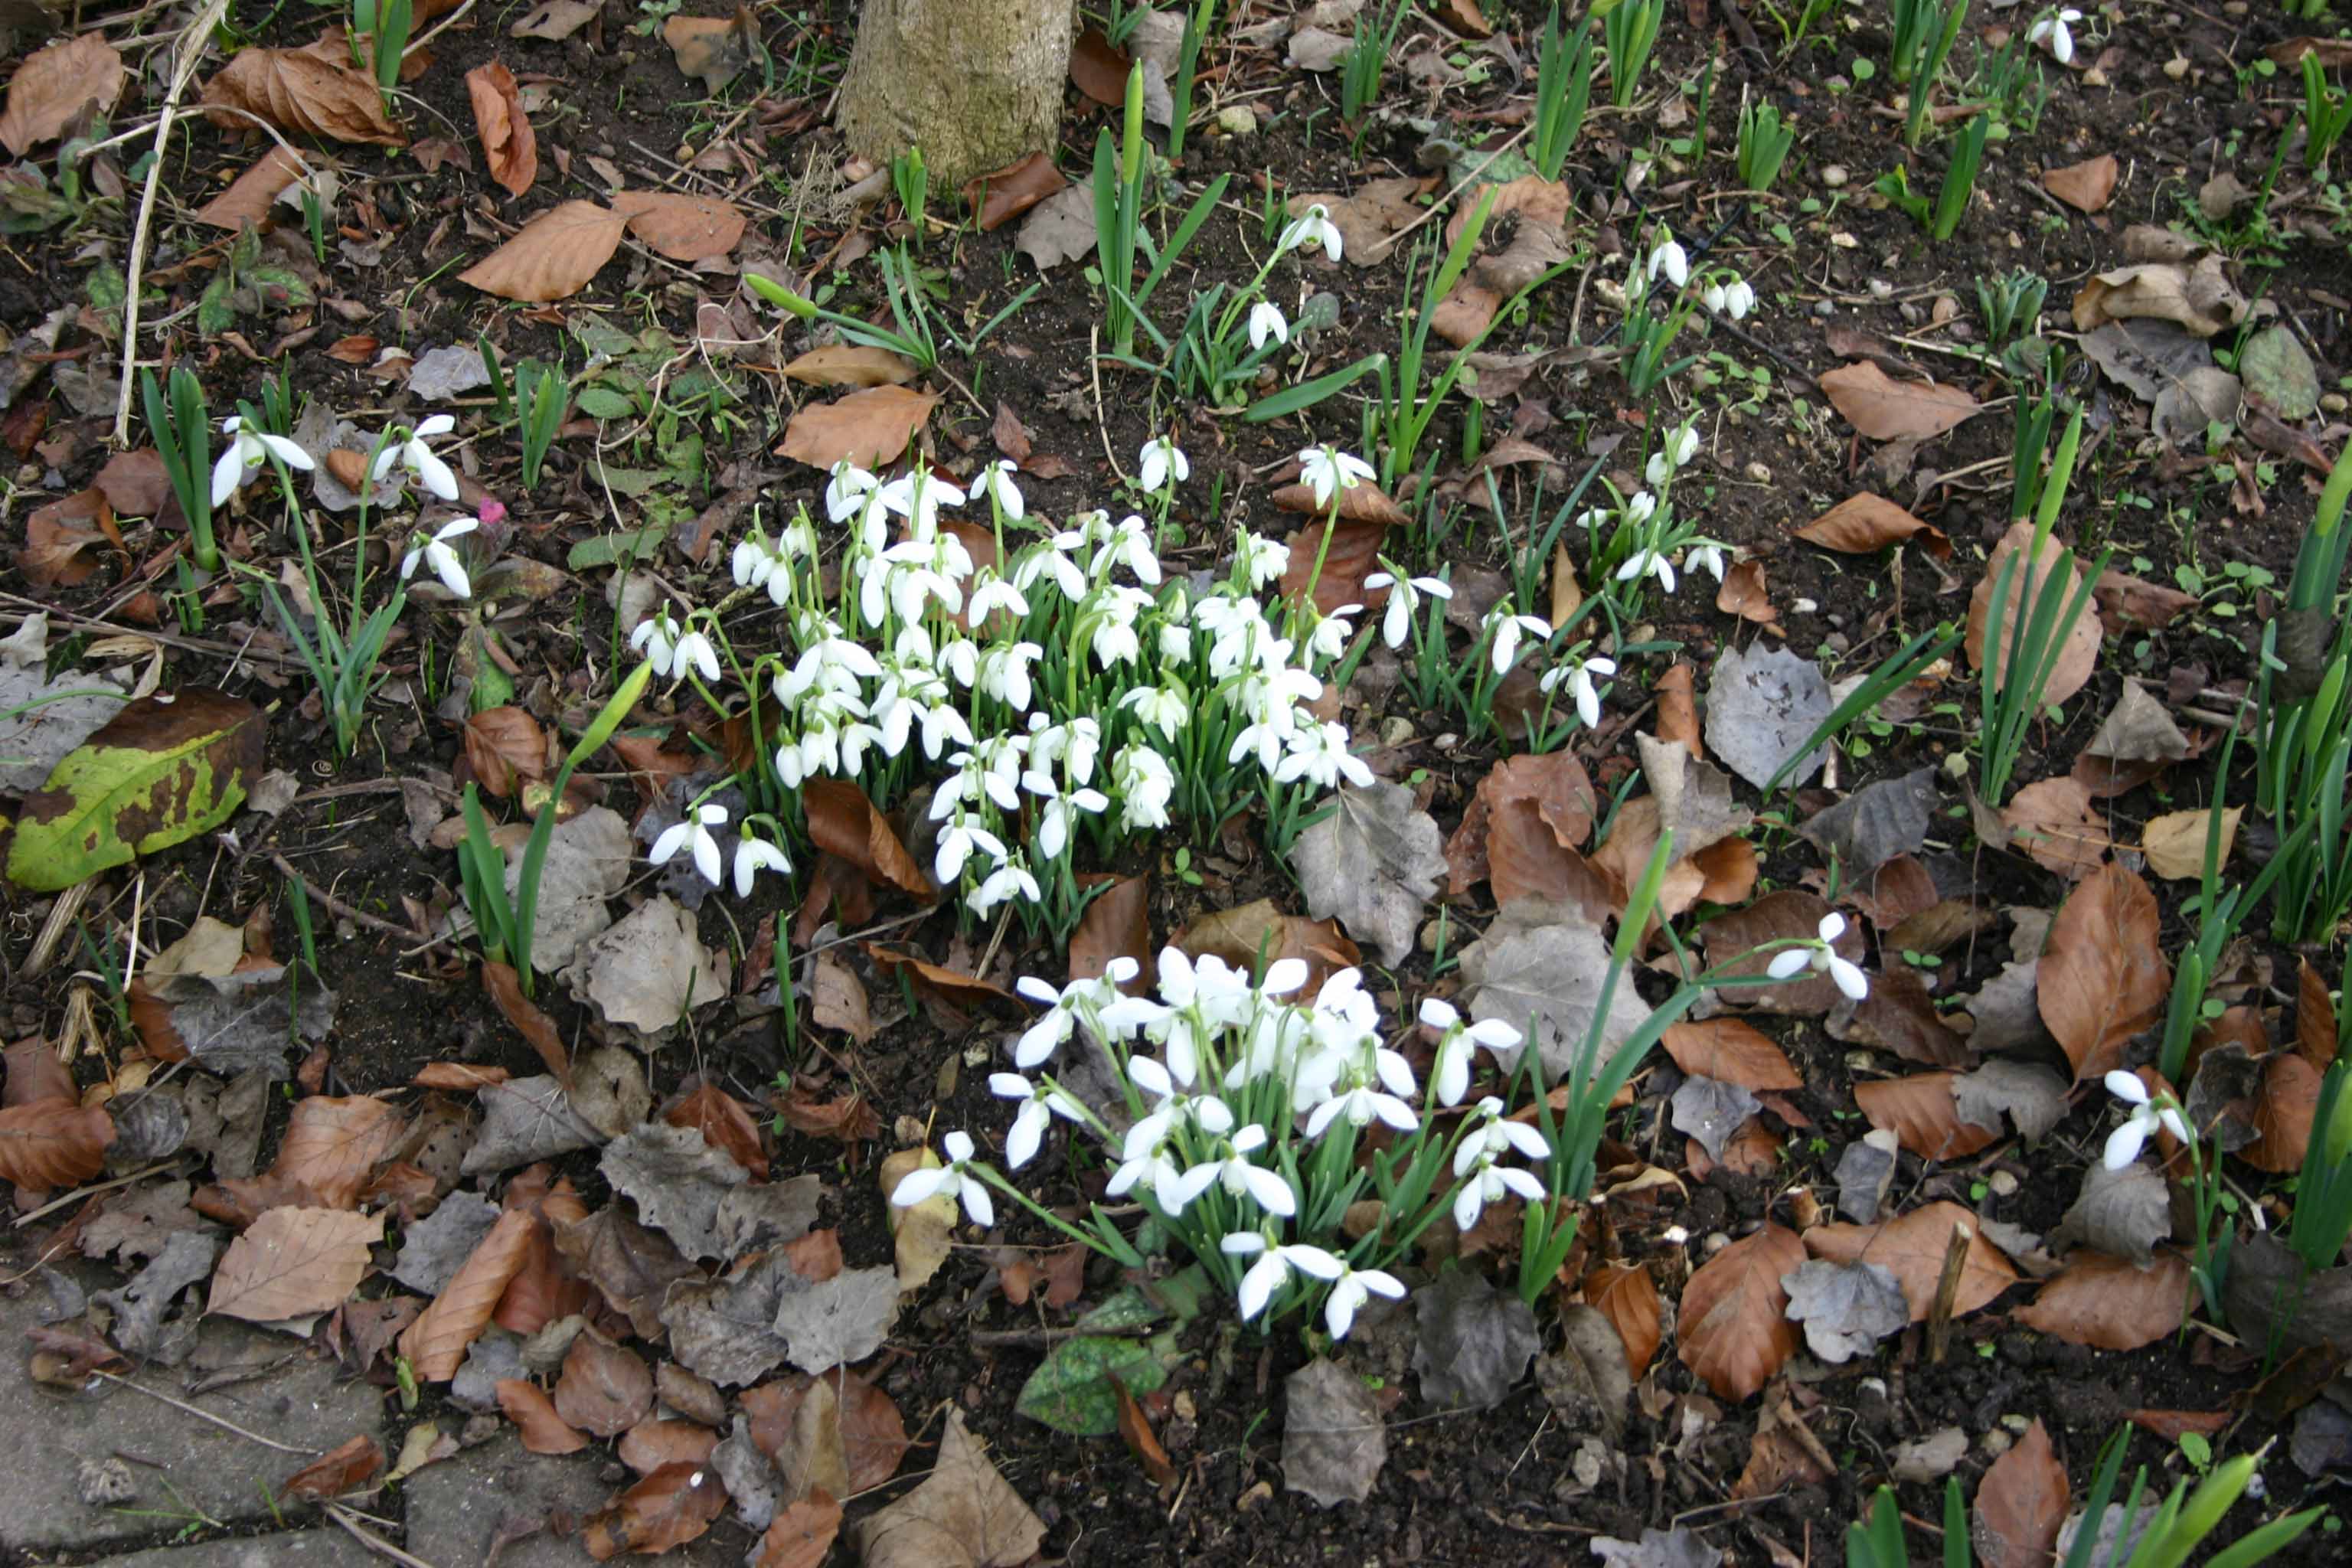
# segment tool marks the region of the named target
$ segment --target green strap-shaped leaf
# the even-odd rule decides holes
[[[248,782],[264,763],[265,721],[254,704],[209,689],[191,688],[135,700],[56,765],[43,788],[26,797],[6,865],[9,879],[33,890],[59,890],[100,871],[185,841],[226,822],[247,797]]]

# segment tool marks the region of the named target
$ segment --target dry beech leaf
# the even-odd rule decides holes
[[[588,200],[567,200],[530,221],[500,247],[457,277],[458,280],[495,296],[525,302],[546,303],[566,299],[584,289],[617,249],[627,224],[623,216]]]
[[[749,1563],[749,1568],[820,1568],[838,1533],[842,1520],[842,1506],[821,1488],[780,1511],[770,1523]]]
[[[1296,600],[1305,595],[1312,580],[1314,604],[1318,612],[1328,616],[1345,606],[1362,604],[1367,596],[1364,583],[1374,568],[1390,523],[1342,518],[1328,528],[1329,543],[1325,545],[1326,526],[1318,521],[1287,537],[1288,563],[1278,586],[1283,598]]]
[[[2200,808],[2163,814],[2149,820],[2142,830],[2142,847],[2150,872],[2166,880],[2200,879],[2213,817],[2210,810]],[[2226,868],[2243,808],[2229,807],[2223,809],[2216,858],[2217,866]]]
[[[1836,1263],[1867,1262],[1887,1268],[1901,1283],[1913,1322],[1924,1322],[1930,1314],[1954,1227],[1964,1227],[1971,1236],[1954,1306],[1954,1317],[1966,1316],[1987,1305],[2019,1278],[2007,1258],[1983,1236],[1975,1215],[1958,1204],[1939,1201],[1888,1222],[1868,1226],[1840,1223],[1815,1226],[1804,1234],[1805,1246],[1813,1256]]]
[[[1864,360],[1822,374],[1818,384],[1835,408],[1861,434],[1874,440],[1934,437],[1952,428],[1979,411],[1978,401],[1961,387],[1927,382],[1899,381],[1888,375],[1874,361]]]
[[[1804,1087],[1802,1079],[1779,1046],[1751,1026],[1733,1017],[1718,1017],[1696,1023],[1679,1023],[1667,1026],[1662,1041],[1669,1056],[1685,1074],[1730,1083],[1754,1093],[1799,1090]]]
[[[1677,660],[1659,677],[1654,690],[1657,704],[1656,734],[1659,739],[1681,743],[1694,759],[1704,760],[1706,755],[1695,701],[1695,668],[1689,662]]]
[[[726,1489],[714,1467],[680,1460],[661,1467],[612,1500],[584,1521],[580,1536],[591,1557],[602,1563],[624,1552],[652,1554],[665,1553],[700,1537],[725,1509],[729,1500]]]
[[[1981,1127],[1960,1119],[1953,1095],[1954,1075],[1948,1072],[1932,1072],[1898,1079],[1854,1085],[1855,1101],[1874,1128],[1894,1132],[1904,1148],[1927,1160],[1937,1161],[1961,1158],[1988,1147],[2000,1136],[2000,1130]]]
[[[891,384],[858,390],[833,403],[804,405],[791,419],[777,453],[826,472],[845,459],[869,469],[880,469],[903,453],[939,400],[935,395]]]
[[[635,1426],[651,1413],[655,1391],[652,1372],[635,1353],[600,1336],[593,1330],[578,1334],[566,1355],[553,1397],[556,1412],[569,1426],[599,1437],[612,1437]]]
[[[2182,1324],[2190,1293],[2189,1266],[2179,1253],[2160,1252],[2152,1267],[2142,1270],[2127,1260],[2082,1247],[2070,1256],[2063,1269],[2044,1284],[2033,1301],[2011,1314],[2018,1323],[2071,1343],[2126,1352],[2173,1336]]]
[[[372,1265],[371,1247],[383,1239],[383,1218],[339,1210],[288,1206],[268,1210],[233,1240],[214,1276],[206,1310],[255,1321],[275,1321],[329,1310],[344,1302]]]
[[[2112,844],[2103,816],[2095,809],[2091,789],[2082,782],[2070,775],[2040,781],[2019,791],[1999,816],[2014,846],[2047,869],[2078,882],[2100,868]]]
[[[5,114],[0,114],[0,141],[19,158],[36,145],[59,137],[87,105],[94,104],[101,115],[112,109],[125,83],[126,74],[119,51],[94,27],[68,40],[52,44],[26,58],[10,80]]]
[[[384,1468],[385,1458],[382,1447],[373,1436],[359,1434],[285,1479],[278,1488],[278,1497],[309,1501],[325,1501],[361,1489]]]
[[[751,62],[751,46],[760,37],[759,26],[747,7],[740,6],[732,17],[670,16],[663,26],[663,38],[672,48],[677,68],[684,76],[701,79],[708,95],[716,97]]]
[[[856,1531],[866,1568],[1011,1568],[1034,1555],[1045,1537],[1045,1525],[992,1463],[980,1441],[970,1433],[961,1410],[950,1407],[937,1464],[920,1486],[861,1521]]]
[[[72,1187],[99,1174],[105,1168],[105,1152],[115,1137],[114,1124],[103,1107],[82,1107],[71,1100],[47,1100],[0,1109],[0,1178],[29,1189]]]
[[[2295,1022],[2295,1049],[2305,1060],[2323,1069],[2333,1062],[2338,1051],[2339,1036],[2335,1005],[2325,978],[2306,957],[2300,960]]]
[[[1104,974],[1114,959],[1132,958],[1139,967],[1139,980],[1154,970],[1156,956],[1150,942],[1150,879],[1147,873],[1112,881],[1088,902],[1068,944],[1068,975],[1073,982]]]
[[[508,1286],[528,1263],[541,1224],[537,1215],[524,1210],[508,1210],[477,1246],[443,1291],[402,1334],[398,1345],[421,1382],[445,1382],[455,1376],[469,1345],[486,1328]]]
[[[2262,1084],[2251,1112],[2256,1139],[2234,1152],[2240,1159],[2257,1169],[2279,1175],[2301,1169],[2310,1140],[2321,1084],[2321,1071],[2297,1053],[2273,1052],[2262,1058]]]
[[[206,84],[201,101],[226,110],[242,110],[288,132],[311,134],[341,142],[401,146],[405,138],[385,115],[382,95],[373,78],[315,45],[302,48],[248,47],[236,52]],[[248,130],[250,123],[236,114],[223,112],[207,115],[221,129]]]
[[[978,209],[978,227],[983,232],[992,231],[1064,188],[1066,183],[1048,153],[1035,153],[1005,168],[975,177],[962,188],[966,204]]]
[[[1989,557],[1984,575],[1972,591],[1964,642],[1971,667],[1981,670],[1990,663],[1998,676],[2005,668],[2011,639],[2022,620],[2029,620],[2050,575],[2066,562],[2065,603],[2070,605],[2083,583],[2083,572],[2054,537],[2044,537],[2040,551],[2029,561],[2021,558],[2010,574],[1999,639],[1989,650],[1987,644],[1993,595],[2007,562],[2025,555],[2036,530],[2031,521],[2012,524]],[[2088,682],[2095,668],[2100,644],[2100,626],[2095,616],[2085,613],[2074,621],[2052,668],[2041,700],[2046,707],[2065,703]]]
[[[2043,187],[2053,195],[2084,214],[2096,214],[2108,206],[2119,175],[2118,160],[2109,153],[2062,168],[2046,170],[2042,177]]]
[[[1716,609],[1758,625],[1770,625],[1778,620],[1778,611],[1769,602],[1763,564],[1759,559],[1736,563],[1727,569],[1716,598]]]
[[[757,1121],[747,1107],[715,1084],[705,1081],[665,1113],[662,1119],[671,1126],[699,1131],[709,1147],[724,1152],[757,1183],[767,1181],[769,1163]]]
[[[1979,1484],[1972,1510],[1972,1538],[1981,1568],[2046,1568],[2067,1515],[2070,1495],[2064,1465],[2055,1456],[2043,1422],[2037,1418],[2022,1438],[1993,1462]]]
[[[724,256],[740,241],[748,221],[740,209],[723,198],[686,193],[626,190],[613,193],[609,199],[614,211],[626,219],[627,232],[655,251],[673,260],[690,263]]]
[[[1866,490],[1854,495],[1794,531],[1797,538],[1842,553],[1871,553],[1916,535],[1936,557],[1949,558],[1952,549],[1948,537],[1895,503]]]
[[[784,376],[813,385],[866,388],[888,384],[902,384],[915,378],[918,367],[902,356],[881,347],[856,344],[828,344],[800,354],[782,368]]]
[[[709,1459],[720,1436],[709,1427],[692,1421],[648,1417],[628,1430],[615,1447],[618,1458],[639,1475],[648,1475],[667,1463],[701,1463]]]
[[[266,220],[276,197],[303,174],[301,161],[287,148],[274,143],[243,174],[194,215],[197,222],[233,230]]]
[[[517,1426],[521,1443],[529,1452],[544,1455],[568,1454],[588,1447],[592,1439],[565,1423],[547,1394],[527,1379],[503,1379],[495,1384],[496,1395],[502,1414]]]
[[[932,900],[939,891],[922,868],[909,855],[890,825],[856,784],[835,779],[812,778],[803,784],[803,804],[810,837],[818,848],[845,860],[873,880],[894,886],[919,900]]]
[[[468,71],[465,78],[487,165],[493,180],[517,198],[524,195],[535,181],[538,168],[535,133],[523,110],[519,88],[509,68],[494,59]]]
[[[1644,1375],[1663,1340],[1662,1310],[1654,1281],[1645,1266],[1609,1263],[1594,1268],[1582,1281],[1581,1291],[1585,1302],[1599,1310],[1615,1328],[1622,1342],[1631,1379],[1638,1383]]]
[[[1491,876],[1491,832],[1495,810],[1509,802],[1523,801],[1532,806],[1534,828],[1550,844],[1580,850],[1590,836],[1597,809],[1597,797],[1586,770],[1571,752],[1564,752],[1518,755],[1496,763],[1479,784],[1458,827],[1445,844],[1449,891],[1458,897]]]
[[[1805,1246],[1794,1231],[1769,1222],[1762,1229],[1724,1248],[1692,1275],[1685,1286],[1678,1313],[1678,1358],[1721,1398],[1741,1401],[1761,1389],[1798,1349],[1801,1332],[1783,1316],[1789,1300],[1780,1279],[1805,1261]]]
[[[2159,1018],[2170,994],[2170,974],[2159,944],[2161,920],[2155,894],[2141,879],[2116,865],[2106,865],[2083,879],[2052,921],[2037,972],[2038,1006],[2042,1019],[2067,1054],[2078,1081],[2097,1077],[2120,1065],[2126,1042]]]

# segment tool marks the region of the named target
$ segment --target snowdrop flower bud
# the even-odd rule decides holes
[[[1646,271],[1649,280],[1654,280],[1662,270],[1677,289],[1685,285],[1688,279],[1688,261],[1685,250],[1676,242],[1668,238],[1654,250],[1648,259]]]
[[[467,517],[452,521],[429,536],[419,531],[412,537],[412,547],[403,560],[399,574],[404,583],[411,577],[421,560],[431,567],[452,594],[461,598],[470,597],[470,582],[458,555],[448,541],[476,531],[479,525],[478,518]]]
[[[233,439],[215,464],[212,475],[211,501],[215,508],[222,506],[274,455],[294,470],[310,470],[316,466],[307,451],[289,438],[247,427],[239,416],[231,416],[223,421],[222,432]]]
[[[2082,12],[2073,8],[2062,8],[2053,16],[2045,16],[2032,24],[2028,34],[2028,44],[2044,44],[2054,59],[2062,65],[2070,64],[2074,51],[2069,25],[2082,19]]]

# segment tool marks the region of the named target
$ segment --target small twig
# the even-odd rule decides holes
[[[1087,1329],[1075,1327],[971,1331],[967,1341],[975,1349],[1022,1349],[1043,1350],[1076,1337],[1145,1338],[1157,1331],[1150,1324]]]
[[[1946,1359],[1959,1286],[1964,1276],[1973,1240],[1971,1229],[1965,1224],[1953,1225],[1932,1306],[1927,1321],[1930,1363],[1940,1364]]]
[[[20,1228],[49,1214],[82,1199],[133,1184],[151,1174],[171,1168],[175,1163],[175,1159],[165,1159],[129,1174],[89,1186],[80,1187],[20,1215],[14,1222],[13,1228]]]
[[[1118,461],[1108,438],[1101,384],[1098,323],[1090,323],[1088,360],[1092,381],[1098,431],[1107,460],[1113,473],[1122,484],[1128,483],[1128,476]]]
[[[409,1568],[435,1568],[430,1563],[409,1552],[363,1527],[351,1510],[337,1503],[331,1502],[324,1505],[322,1512],[369,1550]]]
[[[1378,253],[1378,259],[1385,259],[1391,255],[1399,243],[1441,213],[1453,199],[1485,173],[1487,167],[1511,150],[1531,132],[1533,123],[1532,120],[1496,148],[1419,217],[1372,247]]]
[[[228,0],[211,0],[181,34],[180,53],[156,128],[152,157],[128,256],[123,321],[123,344],[113,444],[126,448],[136,365],[141,290],[153,209],[166,160],[167,142],[183,97],[205,50],[208,38],[226,12]]]
[[[307,895],[323,904],[333,914],[372,930],[410,941],[427,934],[390,921],[352,906],[333,897],[305,878],[281,853],[272,852],[268,858],[280,874],[303,889]],[[418,952],[429,951],[432,947],[449,945],[449,938],[433,936]]]
[[[473,7],[476,0],[462,0],[461,4],[427,31],[409,43],[404,49],[402,57],[403,63],[426,47],[442,33],[462,20]]]
[[[319,1450],[284,1444],[247,1430],[222,1417],[122,1376],[100,1370],[94,1373],[96,1376],[146,1394],[165,1404],[269,1448],[308,1458],[315,1456]]]

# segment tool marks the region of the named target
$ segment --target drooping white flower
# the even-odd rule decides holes
[[[730,564],[732,579],[740,587],[763,587],[783,563],[764,534],[755,524],[751,531],[738,542],[731,554]]]
[[[629,642],[632,650],[643,654],[657,676],[667,679],[672,670],[674,650],[681,634],[678,624],[672,620],[666,605],[640,622],[632,633]]]
[[[1253,350],[1262,350],[1269,337],[1278,343],[1287,344],[1289,326],[1281,310],[1270,300],[1261,300],[1253,304],[1248,314],[1247,331]]]
[[[1281,234],[1277,245],[1278,252],[1286,252],[1311,244],[1320,244],[1329,260],[1336,262],[1341,258],[1343,241],[1339,231],[1332,222],[1325,206],[1320,203],[1310,205],[1306,214],[1288,224]]]
[[[1865,999],[1868,993],[1867,976],[1858,966],[1836,952],[1832,945],[1844,932],[1847,923],[1843,915],[1833,911],[1819,921],[1817,940],[1787,949],[1775,955],[1768,966],[1768,973],[1773,979],[1788,979],[1809,968],[1830,974],[1844,995],[1857,1002]]]
[[[2107,1072],[2103,1080],[2109,1092],[2133,1108],[2128,1117],[2107,1137],[2102,1162],[2109,1171],[2119,1171],[2136,1162],[2149,1134],[2159,1126],[2185,1143],[2192,1141],[2189,1131],[2170,1095],[2153,1096],[2137,1075],[2118,1069]]]
[[[223,420],[222,432],[232,440],[215,465],[211,478],[211,505],[221,507],[273,454],[293,469],[310,470],[316,466],[307,451],[289,438],[247,427],[240,416],[232,416]]]
[[[1097,1007],[1120,994],[1119,988],[1140,973],[1139,963],[1129,955],[1111,958],[1100,977],[1073,981],[1061,988],[1034,977],[1023,976],[1015,982],[1015,992],[1048,1010],[1020,1036],[1014,1046],[1014,1065],[1025,1071],[1043,1064],[1070,1037],[1080,1008]]]
[[[927,540],[936,532],[937,518],[940,508],[961,508],[967,499],[964,491],[919,463],[907,474],[882,486],[876,495],[885,510],[908,518],[915,540]]]
[[[992,1095],[1020,1103],[1005,1142],[1006,1167],[1017,1170],[1035,1154],[1054,1114],[1074,1121],[1085,1120],[1085,1110],[1063,1090],[1050,1088],[1042,1092],[1020,1073],[992,1072],[987,1082]]]
[[[1724,579],[1726,567],[1721,548],[1711,542],[1704,542],[1689,550],[1685,558],[1685,571],[1706,571],[1720,584]]]
[[[983,464],[974,483],[972,493],[985,495],[992,499],[1006,518],[1017,521],[1025,516],[1025,500],[1013,479],[1017,466],[1008,458]]]
[[[1018,895],[1034,904],[1043,899],[1042,891],[1033,874],[1018,862],[1008,861],[986,877],[966,899],[966,905],[975,914],[984,915]]]
[[[1031,642],[998,642],[982,652],[979,666],[978,687],[984,694],[1022,712],[1029,709],[1034,694],[1030,666],[1042,657],[1042,647]]]
[[[1711,281],[1703,291],[1702,300],[1710,312],[1726,316],[1733,321],[1741,321],[1753,307],[1755,296],[1751,286],[1743,279],[1734,278],[1727,281]]]
[[[1122,748],[1114,760],[1111,777],[1119,797],[1122,829],[1132,833],[1168,826],[1171,819],[1169,809],[1176,784],[1174,770],[1165,759],[1148,746],[1133,743]]]
[[[1670,595],[1675,592],[1677,579],[1674,565],[1663,553],[1654,549],[1644,548],[1634,552],[1620,566],[1614,575],[1618,582],[1632,582],[1644,575],[1656,577],[1664,592]]]
[[[1172,682],[1164,687],[1143,685],[1131,688],[1119,700],[1119,708],[1134,710],[1143,723],[1158,729],[1165,738],[1172,741],[1191,721],[1192,708],[1190,698],[1181,686]]]
[[[1327,1329],[1335,1341],[1347,1337],[1357,1312],[1372,1293],[1392,1300],[1402,1299],[1406,1289],[1402,1280],[1381,1269],[1359,1270],[1346,1268],[1333,1286],[1324,1306]]]
[[[942,1166],[916,1169],[901,1179],[891,1194],[891,1203],[898,1207],[912,1207],[935,1195],[948,1195],[957,1198],[972,1222],[985,1228],[993,1226],[992,1203],[984,1182],[966,1169],[974,1155],[974,1143],[967,1132],[960,1130],[948,1133],[942,1142],[950,1160]]]
[[[975,852],[986,854],[992,866],[1003,864],[1009,858],[1004,843],[995,834],[973,824],[961,814],[940,835],[934,866],[935,877],[943,887],[958,882],[965,866]]]
[[[1358,787],[1370,787],[1374,777],[1368,764],[1350,750],[1348,726],[1336,721],[1300,726],[1287,741],[1286,752],[1272,773],[1276,783],[1291,783],[1304,778],[1324,789],[1334,789],[1341,777]]]
[[[1281,577],[1287,569],[1289,557],[1288,545],[1244,529],[1236,538],[1235,559],[1252,592]]]
[[[1139,454],[1138,479],[1142,490],[1155,493],[1171,488],[1173,484],[1189,479],[1190,466],[1187,457],[1170,437],[1161,436],[1146,442]]]
[[[1372,478],[1376,471],[1371,465],[1361,458],[1327,445],[1302,449],[1297,455],[1302,467],[1300,480],[1309,487],[1318,508],[1328,508],[1339,492],[1353,488],[1360,480]]]
[[[1231,1139],[1226,1155],[1193,1165],[1155,1192],[1163,1209],[1171,1215],[1177,1215],[1213,1185],[1222,1184],[1228,1194],[1237,1199],[1245,1196],[1266,1213],[1286,1218],[1296,1215],[1296,1198],[1287,1182],[1276,1172],[1251,1162],[1249,1156],[1263,1148],[1268,1141],[1264,1128],[1255,1123],[1242,1127]]]
[[[1597,728],[1601,713],[1600,694],[1593,677],[1613,677],[1617,670],[1615,661],[1604,658],[1591,658],[1574,663],[1559,665],[1547,671],[1538,682],[1539,689],[1548,695],[1565,685],[1570,692],[1577,710],[1586,729]]]
[[[720,668],[715,647],[708,633],[699,623],[688,622],[687,628],[677,639],[671,655],[671,674],[683,675],[689,667],[695,668],[706,681],[715,682],[719,679]]]
[[[789,875],[791,868],[789,858],[780,846],[745,832],[739,841],[733,863],[734,882],[739,898],[749,898],[756,875],[763,869]]]
[[[458,598],[470,597],[470,582],[458,553],[448,542],[476,531],[479,526],[478,518],[466,517],[449,521],[429,536],[419,531],[412,535],[411,547],[403,559],[399,575],[404,582],[410,579],[420,562],[430,565],[442,583]]]
[[[880,483],[877,476],[844,458],[834,465],[824,492],[828,519],[836,523],[848,521],[863,515]]]
[[[2047,15],[2032,23],[2027,37],[2029,44],[2044,44],[2054,59],[2062,65],[2071,64],[2074,47],[2069,24],[2082,20],[2083,13],[2071,7],[2059,9],[2054,15]]]
[[[1418,1125],[1418,1117],[1404,1097],[1414,1092],[1410,1070],[1397,1052],[1382,1049],[1374,1053],[1374,1070],[1368,1074],[1360,1062],[1346,1069],[1350,1084],[1317,1105],[1309,1116],[1306,1131],[1308,1139],[1319,1138],[1341,1116],[1359,1130],[1376,1119],[1400,1131],[1409,1131]]]
[[[1107,1196],[1117,1198],[1139,1188],[1157,1196],[1181,1181],[1182,1173],[1169,1154],[1168,1142],[1174,1118],[1154,1113],[1132,1124],[1121,1144],[1121,1163],[1116,1167],[1105,1188]],[[1130,1070],[1144,1064],[1150,1058],[1139,1058],[1130,1064]]]
[[[1420,1005],[1417,1020],[1425,1027],[1437,1030],[1441,1036],[1432,1072],[1440,1101],[1449,1107],[1460,1104],[1469,1087],[1471,1064],[1476,1047],[1483,1046],[1496,1053],[1517,1049],[1524,1041],[1520,1031],[1497,1018],[1465,1024],[1457,1010],[1443,1000],[1426,997]]]
[[[1264,1311],[1275,1293],[1289,1282],[1293,1269],[1328,1282],[1339,1279],[1348,1270],[1341,1259],[1322,1248],[1306,1244],[1268,1245],[1265,1237],[1250,1231],[1228,1233],[1220,1243],[1221,1250],[1231,1256],[1258,1256],[1258,1260],[1245,1273],[1236,1291],[1241,1319],[1247,1321]]]
[[[684,819],[664,830],[653,844],[648,858],[653,865],[664,864],[690,843],[693,861],[698,873],[714,887],[721,883],[723,872],[722,855],[710,828],[726,824],[730,816],[727,809],[715,804],[706,803],[691,810]]]
[[[1523,634],[1548,641],[1554,632],[1549,623],[1538,617],[1513,613],[1507,603],[1488,612],[1482,624],[1493,633],[1489,657],[1496,675],[1506,674],[1512,666]]]
[[[460,494],[457,480],[450,467],[429,448],[426,438],[445,435],[455,429],[455,418],[447,415],[436,415],[419,423],[398,443],[386,446],[377,458],[370,476],[372,483],[381,481],[396,462],[432,494],[445,500],[456,500]]]
[[[1684,247],[1671,238],[1667,238],[1653,250],[1648,258],[1645,269],[1648,280],[1654,281],[1662,270],[1677,289],[1686,285],[1688,279],[1688,258]]]
[[[1400,647],[1409,635],[1414,618],[1419,613],[1422,595],[1427,595],[1442,600],[1450,600],[1453,590],[1449,583],[1433,577],[1410,578],[1387,570],[1367,576],[1364,585],[1368,591],[1386,587],[1390,590],[1382,618],[1382,639],[1391,649]]]

